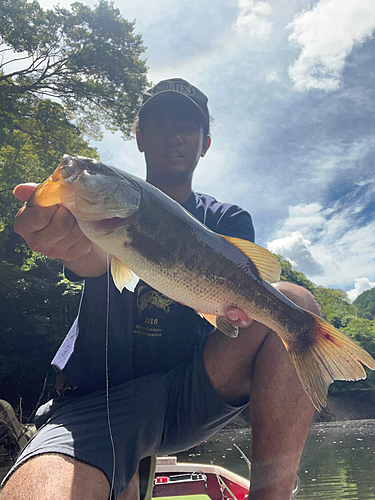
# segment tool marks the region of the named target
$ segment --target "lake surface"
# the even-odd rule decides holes
[[[375,420],[361,420],[319,424],[313,425],[302,458],[299,473],[301,484],[301,490],[297,496],[297,500],[305,500],[315,498],[322,500],[375,500]],[[213,438],[188,451],[178,454],[179,461],[214,463],[225,467],[247,478],[248,474],[248,468],[234,444],[234,442],[250,458],[251,431],[240,429],[238,430],[224,431]],[[0,478],[6,473],[6,469],[0,469]]]
[[[297,496],[297,500],[305,500],[315,498],[323,500],[375,500],[375,420],[361,420],[319,424],[313,425],[305,447],[298,474],[301,481],[301,490]],[[220,433],[212,439],[193,449],[179,454],[179,461],[202,462],[211,462],[225,467],[243,476],[248,478],[248,467],[233,443],[239,446],[246,456],[250,457],[251,430],[231,430]]]

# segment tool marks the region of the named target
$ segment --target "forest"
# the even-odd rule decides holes
[[[112,4],[104,0],[92,8],[76,1],[69,10],[58,7],[44,11],[36,1],[2,0],[0,7],[0,304],[0,396],[30,416],[38,403],[54,396],[55,374],[49,366],[54,353],[66,334],[77,313],[82,284],[72,283],[63,277],[61,263],[46,258],[30,250],[13,230],[13,218],[21,206],[12,193],[14,186],[25,181],[40,182],[50,175],[65,153],[99,158],[97,150],[90,146],[90,139],[100,139],[104,130],[121,131],[125,139],[131,138],[131,128],[142,92],[147,86],[147,68],[142,56],[144,49],[141,37],[135,33],[134,23],[127,22]],[[282,268],[282,278],[306,287],[315,296],[325,319],[351,337],[375,357],[375,289],[362,293],[352,305],[344,291],[316,286],[300,272],[293,270],[289,261],[278,255]],[[375,372],[370,372],[367,379],[356,383],[335,383],[330,390],[332,394],[344,394],[351,390],[368,391],[370,397],[375,394]]]
[[[41,182],[50,175],[60,162],[65,153],[98,158],[97,150],[89,145],[90,139],[100,139],[104,130],[120,131],[125,139],[130,139],[132,126],[142,93],[148,85],[146,74],[147,68],[142,56],[144,48],[141,36],[135,33],[135,24],[123,18],[113,4],[104,0],[91,8],[79,2],[74,2],[68,10],[57,6],[44,11],[37,1],[15,0],[2,0],[0,4],[0,283],[0,397],[17,407],[22,403],[26,412],[32,410],[39,398],[48,398],[53,392],[55,374],[50,371],[48,367],[56,348],[64,337],[77,312],[80,290],[80,285],[70,283],[63,278],[61,264],[31,252],[13,230],[13,218],[22,205],[11,192],[17,184],[23,182]]]

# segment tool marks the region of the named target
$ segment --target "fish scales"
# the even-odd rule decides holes
[[[161,245],[168,250],[165,262],[152,262],[149,258],[136,262],[123,255],[123,259],[136,274],[143,273],[146,277],[146,281],[153,287],[177,301],[186,304],[203,313],[223,315],[228,308],[239,302],[240,294],[245,291],[242,285],[245,279],[257,279],[251,270],[252,264],[242,252],[216,234],[208,231],[206,227],[202,226],[183,209],[177,214],[169,210],[169,199],[161,199],[147,183],[143,188],[139,210],[139,224],[137,229],[152,246],[154,241],[157,246]],[[144,250],[137,245],[137,241],[131,245],[137,259]],[[247,294],[243,296],[242,306],[248,305],[251,297]],[[168,220],[168,225],[162,222]],[[145,218],[142,214],[149,214]]]
[[[139,208],[139,216],[136,224],[129,226],[124,222],[115,237],[118,242],[116,246],[116,256],[125,263],[138,275],[151,286],[177,301],[186,304],[204,313],[223,315],[228,307],[232,305],[241,290],[241,284],[244,279],[242,275],[245,271],[248,278],[254,278],[250,268],[249,259],[238,249],[214,233],[208,233],[204,226],[197,225],[195,220],[182,207],[178,214],[170,210],[169,201],[160,198],[151,185],[141,186],[142,191]],[[106,235],[101,236],[96,234],[97,242],[106,248]],[[81,224],[89,236],[94,237],[88,228]],[[228,251],[232,258],[227,258]],[[242,301],[245,305],[246,298]]]
[[[254,244],[237,239],[219,235],[211,231],[193,217],[178,204],[156,188],[136,177],[90,159],[66,156],[51,177],[38,187],[28,204],[32,206],[47,206],[60,203],[73,213],[83,233],[112,257],[111,270],[116,284],[121,290],[131,279],[131,270],[152,287],[170,298],[194,309],[228,334],[233,328],[225,318],[225,312],[231,307],[239,307],[250,317],[266,325],[279,335],[289,353],[305,391],[318,410],[325,405],[329,384],[336,380],[357,380],[367,376],[361,363],[375,370],[375,362],[367,352],[321,318],[297,306],[274,288],[270,283],[280,273],[280,265],[272,254]]]

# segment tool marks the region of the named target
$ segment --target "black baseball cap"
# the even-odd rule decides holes
[[[143,102],[138,114],[140,117],[144,110],[154,98],[162,94],[171,93],[182,95],[197,107],[203,116],[205,126],[209,131],[209,113],[207,105],[208,100],[207,96],[196,87],[192,85],[188,82],[180,78],[172,78],[174,79],[162,80],[143,94]]]

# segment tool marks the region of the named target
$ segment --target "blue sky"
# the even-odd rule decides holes
[[[301,271],[316,284],[346,290],[351,299],[375,285],[375,223],[373,215],[375,204],[375,39],[375,2],[371,0],[322,0],[309,2],[302,0],[276,0],[266,1],[244,0],[115,0],[115,5],[126,19],[136,21],[136,31],[143,36],[150,80],[155,83],[163,78],[178,77],[187,79],[207,94],[211,113],[214,119],[211,149],[197,168],[194,186],[196,191],[209,193],[221,201],[233,202],[250,211],[254,221],[257,243],[288,258],[295,269]],[[119,134],[106,133],[102,142],[96,143],[103,161],[145,177],[144,162],[133,141],[124,142]],[[51,0],[39,0],[44,8],[51,8]],[[69,6],[70,1],[60,0],[60,6]],[[94,1],[84,0],[90,6]]]

